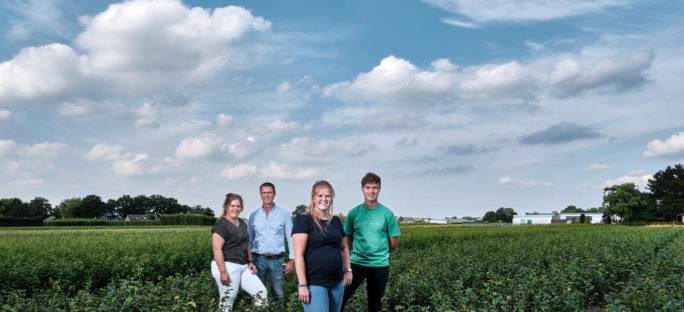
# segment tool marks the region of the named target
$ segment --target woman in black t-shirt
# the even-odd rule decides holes
[[[349,250],[344,239],[345,234],[340,219],[332,214],[333,208],[334,188],[326,181],[319,181],[313,184],[311,202],[306,212],[295,219],[292,232],[296,271],[299,284],[299,298],[306,312],[328,311],[337,312],[341,309],[344,288],[350,284],[352,279]]]
[[[256,274],[257,270],[251,259],[247,228],[246,223],[238,218],[243,209],[243,202],[240,195],[229,193],[224,201],[222,215],[216,222],[212,230],[212,240],[214,259],[211,264],[212,274],[217,283],[220,299],[219,307],[225,311],[230,311],[240,287],[254,297],[255,305],[260,306],[265,304],[263,299],[266,298],[266,288]]]

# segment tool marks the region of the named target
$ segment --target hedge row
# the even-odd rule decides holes
[[[214,225],[216,221],[216,218],[204,215],[192,214],[174,214],[172,215],[161,215],[160,220],[162,225]]]
[[[19,217],[12,217],[0,216],[0,226],[38,226],[42,225],[44,217],[31,217],[27,218]]]
[[[46,226],[148,226],[161,225],[162,223],[158,220],[144,220],[126,221],[110,220],[90,219],[69,218],[65,219],[56,219],[42,223]]]

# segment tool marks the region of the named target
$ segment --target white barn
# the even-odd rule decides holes
[[[538,214],[536,215],[515,215],[512,222],[513,225],[538,224],[552,224],[553,214]],[[585,217],[592,224],[601,224],[602,222],[603,213],[584,213]],[[560,220],[566,220],[572,222],[573,219],[578,220],[583,213],[560,213]]]
[[[536,224],[551,224],[553,216],[552,214],[539,214],[535,215],[515,215],[512,221],[513,225]]]

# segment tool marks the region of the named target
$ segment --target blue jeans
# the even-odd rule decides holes
[[[283,296],[284,280],[285,276],[283,262],[284,264],[284,256],[279,259],[269,260],[256,256],[252,260],[258,271],[257,275],[264,285],[266,285],[266,277],[269,276],[270,280],[270,293],[274,300],[279,302],[280,305],[283,306]]]
[[[332,287],[328,287],[312,285],[308,287],[310,295],[310,304],[302,304],[305,312],[340,312],[344,290],[343,282],[342,282]]]

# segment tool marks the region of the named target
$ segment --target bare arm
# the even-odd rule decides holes
[[[306,264],[304,260],[304,255],[308,238],[308,234],[304,233],[297,233],[292,235],[293,240],[294,254],[295,259],[296,273],[299,285],[307,285],[306,272]],[[310,296],[309,292],[308,287],[304,286],[305,287],[298,287],[299,296],[299,300],[307,305],[310,301]]]
[[[295,258],[293,250],[293,239],[291,235],[293,226],[290,215],[288,213],[286,217],[285,228],[285,237],[288,245],[289,257],[290,261],[282,264],[286,275],[291,273],[295,271]]]
[[[347,249],[348,249],[350,253],[353,251],[353,234],[347,234],[344,239],[346,240]]]
[[[258,270],[254,264],[252,262],[252,255],[250,245],[248,242],[247,248],[248,266],[248,267],[252,274],[256,274],[258,271]]]
[[[219,270],[221,283],[224,285],[228,285],[230,281],[230,278],[226,270],[224,258],[222,249],[225,241],[219,234],[213,232],[212,237],[212,246],[214,255],[214,259]]]
[[[343,282],[343,286],[346,287],[350,285],[352,281],[353,274],[352,272],[347,270],[347,269],[351,268],[350,257],[350,253],[348,248],[347,247],[347,242],[346,237],[342,239],[340,249],[343,261],[343,266],[345,271],[344,276]]]
[[[397,236],[393,237],[389,237],[389,252],[391,252],[398,248],[399,244],[399,237]]]

